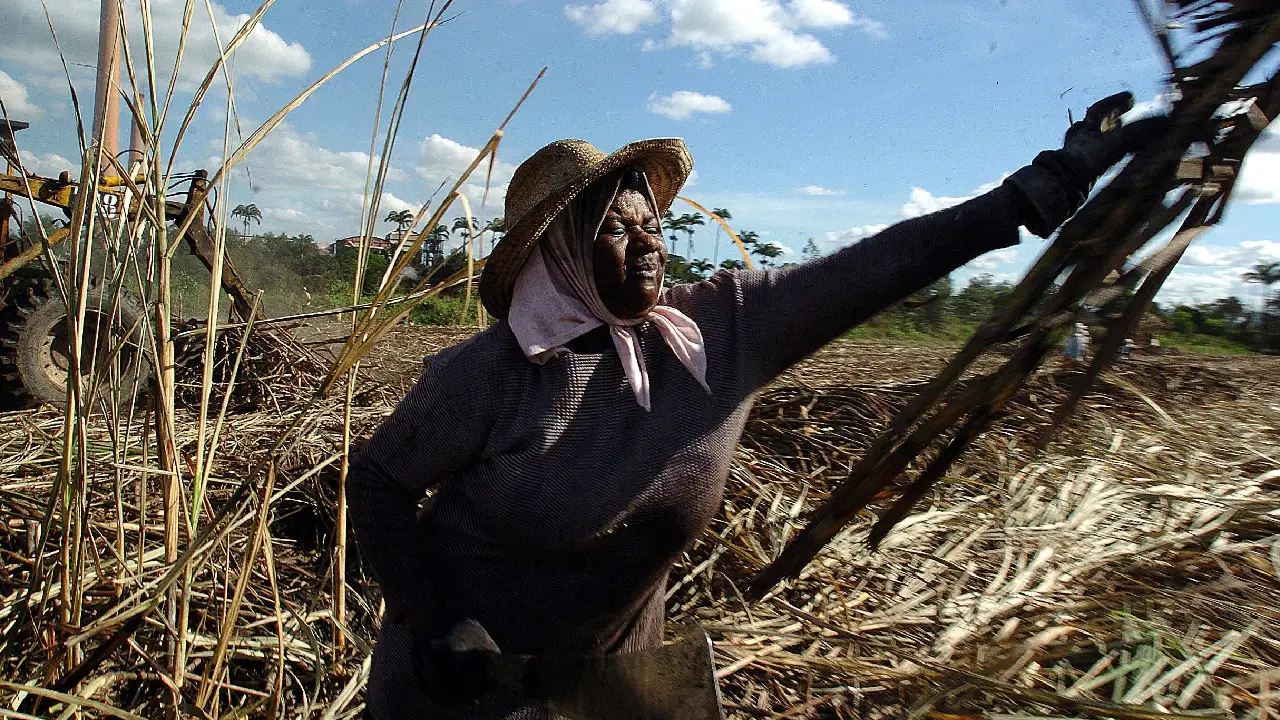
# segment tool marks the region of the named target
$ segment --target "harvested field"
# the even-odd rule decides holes
[[[988,433],[875,553],[860,542],[875,518],[865,512],[800,577],[755,604],[744,604],[740,590],[780,549],[902,403],[947,360],[949,349],[841,341],[792,371],[763,392],[738,452],[722,514],[673,574],[667,598],[672,626],[695,619],[713,634],[726,707],[732,717],[1094,717],[1219,716],[1265,720],[1276,701],[1280,652],[1280,359],[1167,355],[1138,357],[1110,374],[1061,436],[1039,457],[1029,449],[1073,371],[1057,366],[1039,373],[993,432]],[[205,689],[204,716],[357,718],[379,606],[376,587],[354,552],[349,560],[344,641],[339,645],[330,577],[342,411],[341,397],[306,409],[296,388],[309,374],[302,362],[285,378],[286,391],[256,396],[257,409],[231,416],[194,540],[189,620],[187,697]],[[36,709],[28,693],[46,692],[73,666],[122,635],[76,693],[144,717],[160,717],[174,683],[154,660],[173,642],[172,613],[128,614],[164,598],[173,578],[164,556],[160,481],[151,456],[119,457],[109,437],[90,438],[92,494],[87,502],[81,621],[68,628],[65,596],[28,592],[59,540],[39,537],[61,451],[62,420],[52,411],[7,414],[0,423],[0,514],[0,665],[8,711],[56,715],[70,707],[57,697]],[[367,436],[417,374],[421,356],[466,337],[471,330],[399,327],[370,353],[353,412],[354,437]],[[273,437],[301,415],[304,419],[274,472],[274,488],[244,495],[243,477],[270,451]],[[175,443],[186,458],[196,423],[186,410]],[[319,353],[336,328],[310,328],[305,337]],[[265,370],[280,374],[279,358],[263,350]],[[258,504],[266,502],[268,522],[255,529]],[[71,640],[49,647],[51,626]],[[86,717],[111,714],[86,706]]]

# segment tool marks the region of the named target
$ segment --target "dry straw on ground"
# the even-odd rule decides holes
[[[740,717],[1010,715],[1140,717],[1221,710],[1235,717],[1262,718],[1280,662],[1280,449],[1279,362],[1265,359],[1198,360],[1176,355],[1139,359],[1114,372],[1056,444],[1039,457],[1030,448],[1071,374],[1061,367],[1037,376],[1007,419],[955,467],[950,478],[872,554],[861,541],[873,517],[855,522],[801,578],[760,603],[744,604],[738,590],[781,546],[945,355],[936,351],[841,342],[763,393],[733,467],[724,514],[673,574],[668,601],[673,621],[699,620],[712,632],[729,713]],[[235,416],[224,431],[225,457],[211,481],[202,526],[218,528],[191,582],[190,684],[200,685],[243,582],[234,630],[226,642],[222,677],[210,682],[204,712],[219,718],[237,709],[253,717],[356,717],[378,614],[377,587],[353,556],[345,647],[332,642],[331,550],[343,404],[339,399],[311,407],[276,464],[270,495],[262,489],[219,522],[215,515],[240,486],[240,476],[272,450],[271,437],[292,424],[306,403],[265,404]],[[10,519],[1,538],[0,676],[47,688],[54,612],[29,590],[33,553],[60,449],[60,418],[48,411],[9,416],[0,435],[0,510]],[[140,525],[156,540],[164,535],[154,458],[114,455],[110,437],[91,437],[88,464],[96,481],[89,499],[85,616],[108,620],[135,595],[153,596],[169,567],[159,546],[141,541]],[[147,619],[76,692],[146,718],[163,714],[167,676],[159,662],[171,637],[161,616]],[[369,371],[382,381],[361,388],[351,414],[355,437],[363,436],[383,418],[418,367],[411,359],[470,333],[406,328],[395,331]],[[89,651],[109,636],[92,625],[79,629]],[[192,447],[194,423],[183,421],[178,447]],[[256,562],[247,562],[255,534],[260,538]]]
[[[1030,449],[1071,386],[1068,370],[1040,371],[874,554],[862,542],[873,518],[862,511],[795,580],[747,605],[745,583],[776,556],[887,424],[939,369],[921,349],[893,353],[843,343],[763,392],[734,465],[724,515],[672,576],[669,603],[673,620],[698,619],[713,630],[728,707],[738,717],[866,716],[1231,716],[1259,720],[1273,715],[1280,638],[1275,607],[1280,569],[1280,414],[1275,362],[1188,361],[1178,355],[1140,360],[1111,372],[1044,454]],[[223,48],[180,123],[171,107],[178,70],[156,61],[145,3],[122,90],[143,124],[146,157],[135,168],[112,167],[95,146],[83,147],[81,185],[92,188],[107,173],[128,177],[118,198],[139,211],[112,216],[94,192],[78,192],[59,289],[71,308],[70,337],[81,338],[90,286],[140,290],[148,314],[138,332],[155,381],[137,405],[105,368],[94,368],[106,397],[73,378],[65,414],[46,410],[7,415],[0,428],[0,717],[358,718],[381,602],[345,531],[345,461],[404,390],[388,367],[408,358],[409,372],[441,341],[398,326],[415,303],[481,270],[483,259],[443,283],[404,292],[401,273],[471,173],[494,159],[508,116],[441,202],[420,209],[374,299],[354,313],[329,355],[250,313],[233,327],[173,328],[169,260],[180,248],[159,202],[178,175],[167,169],[201,100],[215,81],[228,88],[223,162],[208,182],[225,199],[233,171],[272,128],[352,61],[404,40],[417,46],[384,125],[373,128],[364,219],[364,257],[416,63],[428,34],[449,18],[451,1],[433,3],[422,24],[358,51],[238,142],[232,82],[225,62],[270,7],[266,0]],[[1240,26],[1256,30],[1253,45],[1210,55],[1198,68],[1213,92],[1188,92],[1203,119],[1233,93],[1223,80],[1272,46],[1280,21],[1268,0],[1173,3],[1199,37],[1229,37]],[[1280,101],[1273,73],[1254,107],[1237,103],[1228,122],[1258,131]],[[1200,198],[1229,170],[1211,166],[1196,183]],[[1158,279],[1173,251],[1134,272]],[[891,503],[904,480],[895,477],[876,500]],[[1071,291],[1093,291],[1117,278],[1093,278]],[[205,318],[220,318],[220,293],[212,293]],[[1046,344],[1055,318],[1033,331]],[[1168,26],[1157,23],[1157,38],[1169,49]],[[183,30],[199,20],[188,2]],[[215,232],[215,252],[225,252],[225,235]],[[102,257],[87,238],[113,249]]]
[[[766,717],[806,716],[809,708],[831,708],[845,716],[1046,716],[1145,717],[1168,713],[1263,717],[1280,660],[1280,478],[1277,385],[1261,378],[1265,363],[1236,374],[1169,357],[1133,362],[1109,377],[1058,441],[1040,456],[1031,448],[1073,373],[1057,368],[1036,376],[1005,419],[956,465],[943,483],[872,552],[862,542],[876,517],[865,512],[794,582],[756,604],[744,604],[738,590],[792,538],[806,516],[847,473],[852,460],[918,386],[824,382],[830,375],[800,371],[806,382],[772,388],[763,395],[733,470],[726,514],[688,561],[691,570],[671,591],[674,615],[699,619],[723,633],[717,649],[730,706],[747,715]],[[861,347],[843,356],[855,363]]]

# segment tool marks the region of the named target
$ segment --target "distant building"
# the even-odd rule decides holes
[[[371,237],[369,246],[372,253],[389,258],[397,246],[403,233],[399,231],[391,231],[384,237]],[[358,250],[363,236],[352,236],[337,240],[326,248],[329,254],[338,254],[347,250]]]

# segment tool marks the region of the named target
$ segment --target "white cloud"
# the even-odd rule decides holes
[[[685,183],[685,187],[691,187],[697,185],[698,179],[698,171],[695,169],[691,170],[687,179]]]
[[[78,175],[80,165],[79,161],[74,162],[56,153],[37,153],[25,150],[19,150],[19,156],[25,169],[30,173],[51,177],[57,177],[62,171],[70,171],[74,177]]]
[[[656,23],[660,20],[659,11],[655,3],[648,0],[606,0],[602,3],[591,5],[566,5],[564,9],[567,16],[585,30],[590,35],[631,34],[639,30],[642,26]]]
[[[868,224],[870,225],[855,226],[846,230],[827,232],[815,237],[815,244],[824,252],[833,250],[853,244],[863,239],[874,235],[888,228],[889,224]]]
[[[854,16],[851,10],[842,3],[831,0],[791,0],[789,6],[794,16],[799,24],[811,27],[843,27],[853,23]]]
[[[812,64],[825,64],[834,63],[836,58],[817,38],[807,34],[784,33],[770,38],[752,48],[751,57],[757,61],[783,68],[800,67]]]
[[[730,55],[745,54],[755,61],[786,68],[834,62],[836,58],[823,43],[804,29],[826,30],[853,27],[875,37],[885,37],[885,31],[881,23],[854,14],[843,1],[831,0],[791,0],[785,5],[777,0],[667,0],[672,26],[667,45],[675,47],[689,47],[698,53],[699,61],[703,66],[709,66],[712,52]]]
[[[670,19],[670,32],[664,42],[646,37],[642,50],[651,51],[664,47],[687,47],[693,50],[696,64],[703,69],[713,67],[714,54],[747,57],[757,62],[788,68],[835,62],[836,57],[819,39],[809,32],[853,28],[875,38],[888,37],[882,22],[856,15],[844,0],[671,0],[606,0],[590,4],[567,4],[565,14],[590,35],[631,34],[638,32],[645,26],[660,23],[665,15]]]
[[[0,59],[40,70],[61,66],[41,4],[27,0],[0,0],[0,17],[4,17],[6,42],[0,45]],[[237,75],[269,82],[309,71],[312,58],[300,43],[288,41],[260,23],[237,50],[234,67]],[[59,0],[47,4],[51,19],[67,61],[74,68],[95,67],[100,5],[99,0]],[[191,21],[179,77],[182,88],[191,89],[203,78],[218,56],[218,46],[209,22],[209,12],[198,2]],[[163,80],[171,73],[171,63],[176,54],[185,4],[185,0],[153,0],[151,4],[158,72]],[[246,14],[230,14],[222,4],[214,2],[211,10],[224,46],[250,16]],[[131,50],[136,63],[144,56],[137,3],[124,3],[126,9],[125,26],[130,34]]]
[[[415,173],[430,185],[427,192],[434,192],[441,183],[447,183],[446,190],[462,174],[480,152],[479,148],[467,146],[434,133],[423,140],[420,146]],[[500,215],[508,184],[517,166],[499,160],[494,165],[488,197],[488,212]],[[488,166],[488,161],[482,163],[463,186],[463,191],[473,206],[473,213],[482,214],[480,204],[483,198]]]
[[[814,196],[837,196],[846,194],[844,190],[829,189],[821,186],[813,185],[808,185],[796,189],[796,192],[803,195]]]
[[[1219,246],[1203,245],[1190,245],[1179,262],[1179,264],[1187,266],[1208,267],[1229,267],[1239,263],[1241,256],[1240,252],[1232,249]]]
[[[1179,262],[1179,268],[1231,268],[1237,275],[1242,273],[1257,262],[1267,262],[1280,260],[1280,241],[1263,240],[1242,241],[1235,247],[1211,244],[1193,244],[1188,248]]]
[[[304,224],[311,218],[306,211],[295,208],[283,207],[262,207],[261,209],[263,220],[270,222],[282,223],[287,225]]]
[[[368,153],[361,151],[334,151],[320,145],[317,136],[300,132],[286,121],[280,125],[248,155],[247,163],[256,189],[304,187],[308,190],[327,190],[363,193],[369,161]],[[393,168],[387,173],[390,181],[406,179],[404,171]],[[217,167],[222,163],[219,157],[209,157],[209,167]],[[243,163],[236,168],[237,177],[246,177]]]
[[[415,213],[419,210],[421,206],[406,201],[389,192],[383,192],[381,203],[381,208],[384,215],[389,212],[396,212],[404,210],[408,210]]]
[[[1242,166],[1235,192],[1235,197],[1246,202],[1256,204],[1280,202],[1280,130],[1273,124],[1255,144],[1246,157]]]
[[[679,121],[688,119],[695,114],[721,114],[730,112],[732,108],[730,104],[718,96],[682,90],[663,97],[658,97],[656,93],[650,96],[648,109],[652,112],[663,115],[673,120]]]
[[[969,195],[958,197],[935,196],[928,191],[918,187],[912,187],[908,201],[899,208],[899,216],[904,219],[914,218],[956,205],[995,189],[1004,180],[1005,175],[998,181],[984,184]],[[824,252],[840,248],[875,234],[887,228],[889,224],[876,224],[872,223],[853,227],[846,230],[825,232],[815,237],[815,242]],[[797,190],[802,194],[816,196],[844,193],[816,186],[806,186]],[[1000,253],[992,253],[992,258],[1005,258]],[[996,262],[1007,262],[1006,258]]]
[[[304,133],[287,122],[282,124],[251,152],[247,159],[248,174],[243,163],[234,170],[230,203],[253,202],[262,209],[267,230],[291,234],[310,233],[322,242],[354,234],[359,231],[369,157],[367,152],[335,150],[324,146],[317,136]],[[404,209],[416,210],[418,206],[400,199],[391,191],[407,192],[401,189],[414,179],[411,174],[393,165],[389,170],[387,188],[382,197],[379,215],[384,218],[388,211]],[[207,167],[216,168],[221,163],[220,157],[207,157]],[[250,174],[254,183],[251,189],[246,182]]]
[[[31,102],[26,87],[6,72],[0,69],[0,100],[3,100],[4,108],[10,119],[21,120],[38,119],[43,116],[43,110]]]
[[[1240,273],[1230,270],[1222,270],[1215,272],[1203,272],[1174,270],[1166,280],[1157,298],[1159,302],[1167,304],[1202,303],[1233,295],[1242,296],[1244,289],[1240,280]]]
[[[960,197],[935,196],[928,191],[918,187],[912,187],[909,199],[900,209],[900,215],[904,218],[913,218],[928,214],[957,205],[986,193],[998,187],[1004,178],[999,181],[985,184],[981,186],[971,194]]]
[[[1243,282],[1243,275],[1251,270],[1256,263],[1280,261],[1280,241],[1270,240],[1242,241],[1235,246],[1203,245],[1192,244],[1162,288],[1157,298],[1163,304],[1191,304],[1207,302],[1232,295],[1245,299],[1257,297],[1258,285]]]
[[[1280,261],[1280,241],[1262,240],[1256,241],[1244,241],[1240,243],[1241,248],[1251,253],[1252,257],[1246,260],[1247,262],[1268,261]]]
[[[949,207],[959,204],[975,196],[975,195],[956,197],[935,196],[927,190],[912,186],[910,193],[910,199],[901,207],[900,214],[905,218],[912,218],[922,216]]]
[[[983,255],[967,264],[967,267],[976,270],[988,271],[1005,264],[1013,262],[1016,258],[1017,254],[1017,247],[1010,247],[991,252]]]

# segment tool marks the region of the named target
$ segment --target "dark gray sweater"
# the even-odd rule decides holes
[[[378,720],[438,717],[544,717],[542,711],[513,702],[445,711],[431,706],[417,689],[411,668],[409,632],[393,620],[431,597],[455,613],[480,621],[504,652],[617,652],[661,644],[668,569],[719,511],[730,459],[758,390],[781,372],[873,314],[986,252],[1018,243],[1019,224],[1013,189],[1003,187],[957,206],[903,222],[831,255],[781,269],[721,272],[707,281],[672,287],[663,300],[696,320],[706,341],[708,395],[670,352],[651,323],[639,327],[651,385],[652,412],[638,407],[615,352],[560,354],[541,366],[525,360],[509,327],[503,322],[428,359],[422,377],[353,463],[348,487],[353,528],[380,581],[390,617],[379,636],[368,693],[369,708]],[[423,523],[415,519],[415,506],[430,489],[436,489]]]

